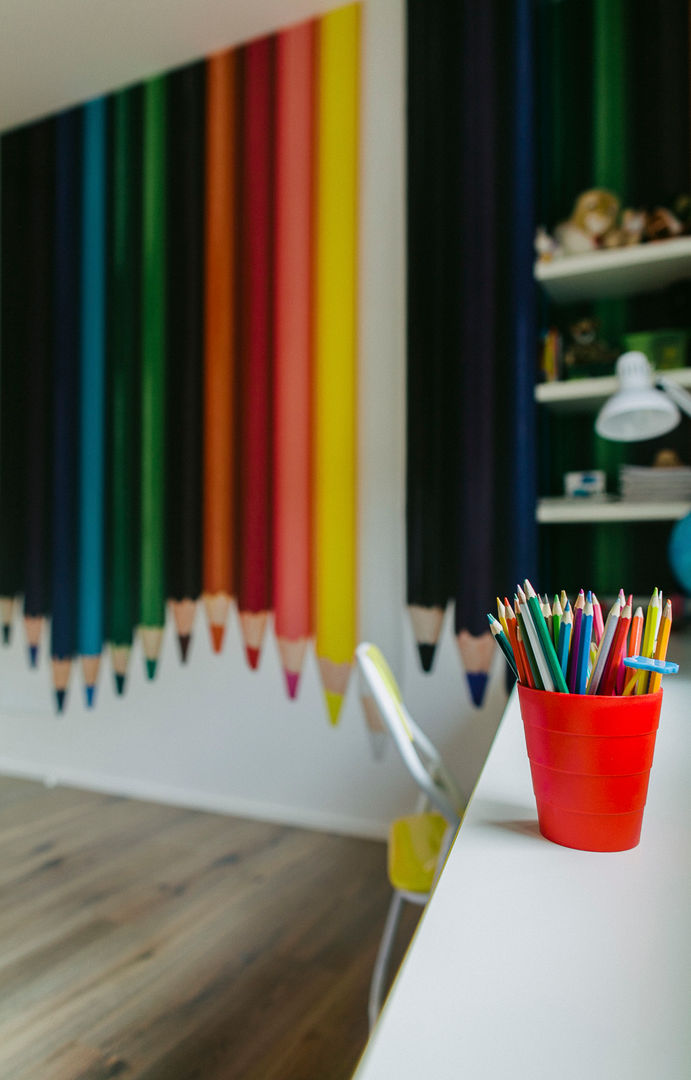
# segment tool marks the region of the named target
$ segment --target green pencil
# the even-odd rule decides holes
[[[514,607],[516,618],[519,624],[523,643],[531,672],[536,689],[544,690],[544,685],[540,670],[533,649],[531,639],[527,631],[525,616],[518,596],[514,594]]]
[[[525,591],[530,612],[533,617],[533,623],[547,664],[554,683],[555,689],[559,692],[568,693],[568,687],[564,678],[554,646],[538,599],[530,582],[526,578],[525,583]]]
[[[488,613],[488,618],[491,632],[497,642],[514,674],[518,679],[518,671],[512,647],[501,626],[498,620]]]

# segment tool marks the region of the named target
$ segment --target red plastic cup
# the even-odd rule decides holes
[[[519,684],[518,693],[537,808],[540,832],[548,839],[563,846],[592,851],[622,851],[635,847],[639,842],[662,700],[662,690],[653,694],[622,696],[579,695],[535,690]]]

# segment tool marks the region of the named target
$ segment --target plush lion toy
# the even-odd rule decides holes
[[[580,254],[606,246],[607,234],[616,229],[620,207],[619,199],[612,193],[604,189],[591,189],[578,196],[570,218],[556,226],[555,237],[564,254]]]

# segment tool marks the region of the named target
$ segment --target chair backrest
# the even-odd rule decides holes
[[[375,645],[363,641],[356,649],[356,658],[361,675],[409,771],[427,799],[445,818],[450,825],[457,827],[460,823],[467,801],[443,763],[440,755],[432,743],[415,723],[405,706],[399,687],[382,653]]]

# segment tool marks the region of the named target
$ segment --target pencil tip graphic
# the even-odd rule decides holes
[[[95,689],[96,689],[94,685],[87,685],[85,688],[86,703],[88,708],[93,708],[95,701]]]
[[[30,645],[28,650],[29,654],[29,663],[31,668],[36,668],[38,664],[38,654],[39,652],[38,645]]]
[[[152,681],[155,677],[157,669],[157,660],[146,658],[146,668],[147,678]]]
[[[418,644],[418,651],[422,668],[427,673],[431,672],[434,661],[436,646],[437,645],[423,642]]]
[[[2,624],[2,641],[4,645],[9,645],[11,640],[11,624]]]
[[[66,700],[66,690],[62,689],[57,689],[55,692],[55,698],[57,710],[58,713],[62,713],[64,711]]]
[[[126,678],[125,674],[119,673],[115,673],[114,677],[115,683],[116,692],[118,696],[122,696],[124,694],[126,682]]]
[[[213,651],[216,653],[220,653],[223,647],[225,628],[223,624],[210,624],[210,631]]]
[[[299,681],[299,673],[286,670],[284,672],[289,698],[290,697],[293,701],[297,696]]]
[[[249,665],[252,670],[257,670],[259,663],[260,655],[260,651],[258,648],[248,645],[247,644],[245,649],[248,662]]]
[[[466,672],[466,676],[474,705],[479,709],[482,705],[485,694],[487,683],[487,674],[483,672]]]
[[[190,634],[179,634],[178,639],[180,654],[182,663],[186,663],[188,658],[191,636]]]

